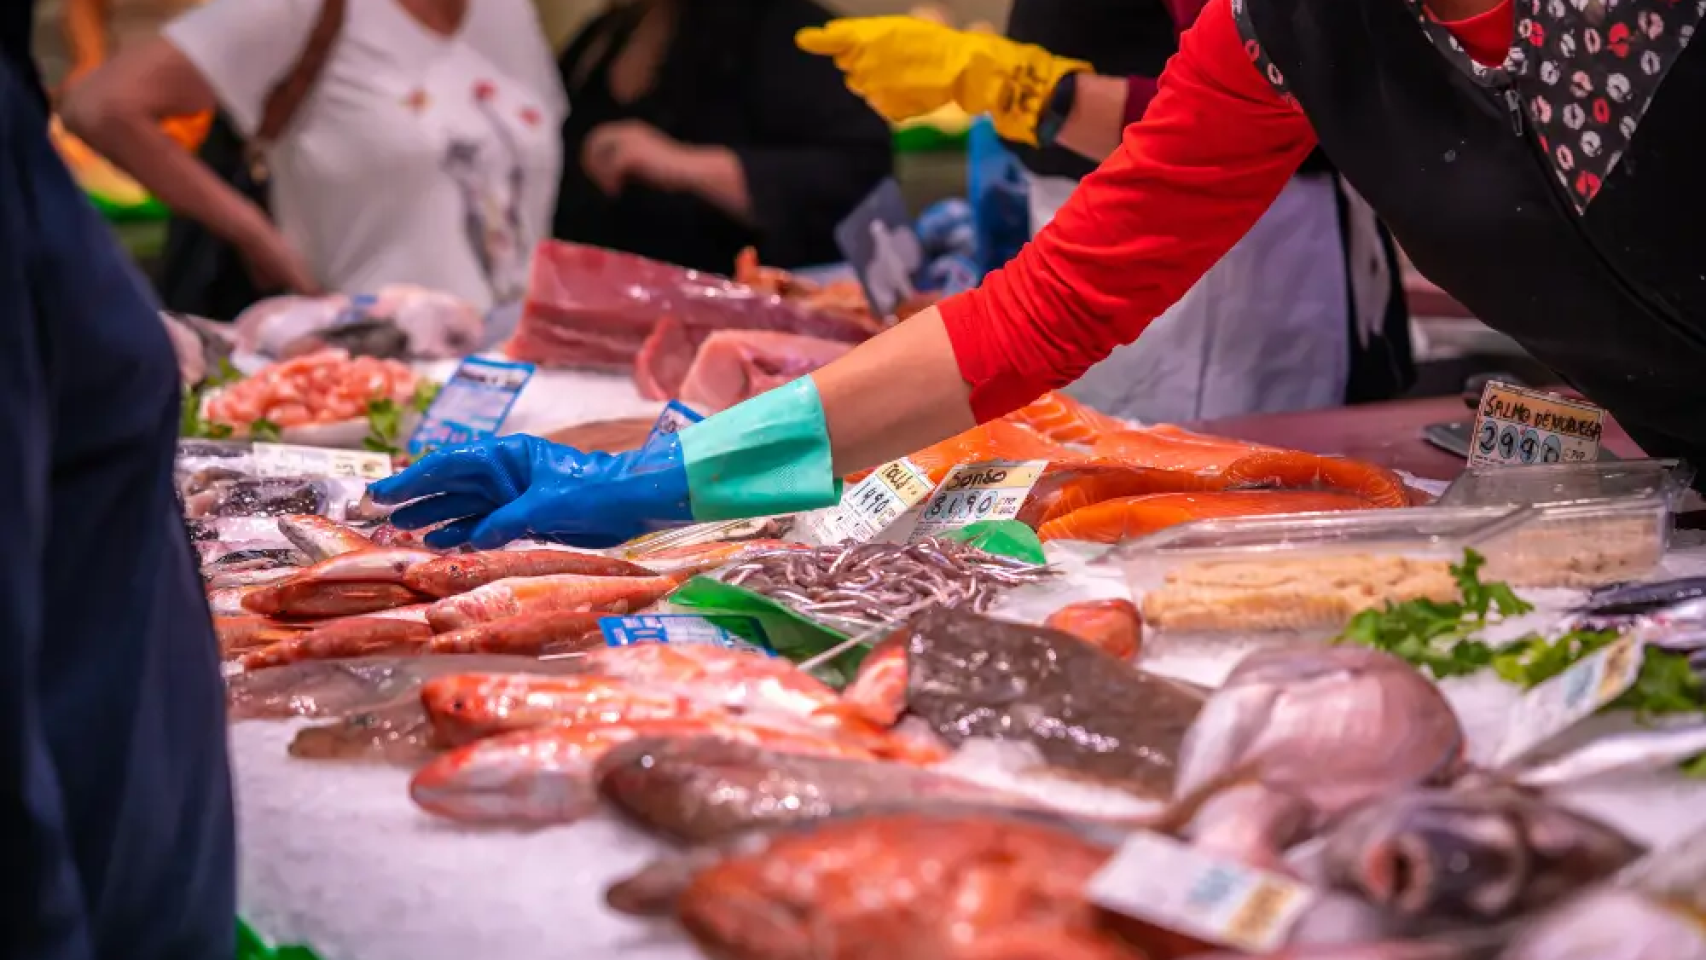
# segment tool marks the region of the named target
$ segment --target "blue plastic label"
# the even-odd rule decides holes
[[[752,617],[732,615],[705,616],[686,614],[661,614],[657,615],[616,616],[600,618],[599,625],[609,647],[620,647],[643,643],[663,643],[714,646],[776,656],[759,621]]]
[[[702,421],[705,417],[679,401],[671,400],[660,414],[651,430],[648,440],[677,433],[683,428]]]
[[[409,453],[417,456],[428,449],[468,443],[496,435],[517,399],[534,372],[533,364],[495,361],[469,356],[460,366],[435,399],[412,436],[409,445]]]

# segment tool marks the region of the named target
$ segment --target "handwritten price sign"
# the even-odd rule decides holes
[[[953,470],[925,505],[911,538],[916,539],[936,535],[980,521],[1010,519],[1016,517],[1047,465],[1046,461],[993,461],[985,463],[962,465]]]

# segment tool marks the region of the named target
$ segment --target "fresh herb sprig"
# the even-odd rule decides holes
[[[405,407],[401,407],[394,401],[388,398],[369,401],[366,411],[369,428],[368,434],[363,440],[363,447],[370,451],[386,453],[396,456],[401,452],[399,444],[405,412],[410,411],[424,415],[440,392],[441,384],[422,380]]]
[[[202,407],[207,396],[215,390],[243,379],[243,375],[232,364],[229,359],[221,357],[212,371],[200,382],[186,388],[182,393],[180,413],[180,436],[187,439],[223,439],[231,437],[234,432],[231,426],[206,420],[202,414]]]

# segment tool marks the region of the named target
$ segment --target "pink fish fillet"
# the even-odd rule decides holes
[[[428,610],[428,621],[436,632],[459,630],[478,623],[529,613],[584,611],[633,611],[649,605],[675,589],[679,582],[674,577],[611,577],[562,574],[548,576],[504,579],[475,589],[467,593],[441,600]]]
[[[702,409],[720,411],[815,371],[849,352],[853,344],[796,334],[761,331],[721,330],[711,334],[700,347],[678,391],[680,399]]]

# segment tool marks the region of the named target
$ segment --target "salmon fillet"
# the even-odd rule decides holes
[[[1144,536],[1181,523],[1212,518],[1368,509],[1374,506],[1368,501],[1346,493],[1303,491],[1230,491],[1201,493],[1168,493],[1110,499],[1078,510],[1043,525],[1038,532],[1041,541],[1064,539],[1109,543]]]

